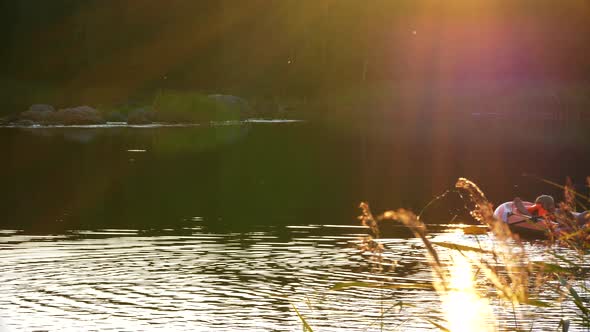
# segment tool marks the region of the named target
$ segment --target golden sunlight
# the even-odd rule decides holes
[[[493,312],[491,307],[487,299],[480,297],[475,287],[473,270],[471,265],[467,258],[459,253],[453,253],[450,258],[452,263],[449,269],[448,289],[442,294],[442,299],[443,303],[442,308],[448,323],[449,330],[453,332],[484,331],[496,331]]]

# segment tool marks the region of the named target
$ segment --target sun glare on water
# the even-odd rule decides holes
[[[488,300],[479,296],[476,288],[472,266],[466,257],[458,253],[454,253],[450,258],[452,263],[449,269],[449,276],[447,290],[442,293],[443,311],[445,314],[449,330],[453,332],[492,331],[496,331],[493,312]]]

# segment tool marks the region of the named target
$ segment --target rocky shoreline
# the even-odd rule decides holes
[[[203,116],[197,116],[187,117],[177,112],[170,112],[155,105],[132,108],[120,109],[99,109],[86,105],[57,109],[53,106],[48,104],[33,104],[25,111],[0,118],[0,126],[15,126],[22,127],[45,126],[78,126],[114,124],[123,125],[181,124],[195,124],[213,121],[237,121],[254,118],[271,118],[284,117],[285,113],[280,110],[276,112],[270,112],[266,109],[255,110],[245,99],[231,95],[214,94],[205,96],[213,106],[213,112],[209,109],[201,111],[196,107],[189,110],[194,114],[203,113]]]

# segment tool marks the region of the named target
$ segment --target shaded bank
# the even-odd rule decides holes
[[[145,90],[141,94],[126,96],[118,100],[111,100],[97,94],[90,98],[85,94],[72,91],[62,91],[61,87],[54,85],[40,86],[37,81],[0,82],[7,97],[0,97],[0,117],[25,111],[33,104],[43,103],[53,105],[57,109],[81,105],[89,105],[106,113],[117,112],[125,115],[136,109],[155,110],[159,103],[165,102],[162,108],[172,108],[183,116],[179,120],[193,119],[194,115],[183,111],[190,105],[208,112],[213,108],[202,97],[211,94],[223,93],[243,97],[242,103],[248,103],[246,107],[230,105],[230,117],[233,108],[240,109],[240,118],[257,117],[270,118],[325,119],[331,123],[354,122],[362,118],[391,117],[396,119],[445,121],[445,118],[463,117],[475,114],[491,117],[505,116],[514,121],[526,121],[557,120],[561,125],[590,120],[590,84],[584,81],[505,78],[496,80],[476,79],[460,79],[415,78],[411,79],[387,80],[342,86],[331,86],[311,94],[299,95],[291,92],[272,94],[267,94],[260,91],[243,91],[239,89],[164,89],[157,87]],[[58,97],[62,93],[67,93],[69,100],[62,100]]]
[[[235,96],[218,94],[206,95],[198,92],[182,91],[158,91],[150,103],[142,106],[128,104],[103,106],[98,109],[87,106],[83,106],[60,109],[56,111],[52,105],[44,104],[33,104],[26,111],[14,113],[0,119],[0,125],[21,127],[32,126],[102,125],[109,123],[135,125],[139,125],[156,123],[163,124],[207,124],[211,122],[230,121],[238,121],[258,116],[252,110],[245,99]]]
[[[355,1],[297,1],[240,3],[230,0],[200,1],[172,0],[166,3],[150,0],[141,2],[116,0],[76,2],[69,0],[56,0],[41,4],[34,1],[3,1],[0,5],[5,16],[1,23],[0,36],[4,42],[0,55],[0,67],[8,84],[0,84],[0,101],[18,100],[24,95],[31,97],[54,96],[57,100],[33,101],[24,104],[44,102],[64,107],[124,102],[158,89],[184,89],[249,96],[304,97],[313,98],[346,88],[362,88],[384,81],[421,80],[425,82],[451,80],[462,82],[472,80],[498,81],[516,79],[536,81],[565,81],[586,84],[590,69],[588,41],[590,12],[582,0],[535,0],[455,3],[406,0],[359,3]]]

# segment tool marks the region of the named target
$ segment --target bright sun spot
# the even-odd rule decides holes
[[[488,301],[484,298],[480,297],[475,287],[474,276],[471,263],[462,255],[457,253],[452,256],[453,265],[450,266],[449,289],[447,293],[442,296],[444,310],[450,331],[454,332],[487,331],[496,331],[494,322],[492,309]]]

